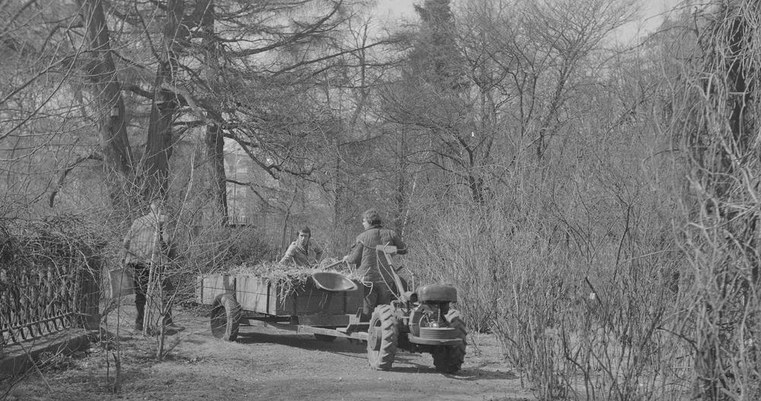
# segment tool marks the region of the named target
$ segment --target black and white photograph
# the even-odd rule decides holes
[[[233,400],[300,401],[761,401],[761,0],[0,0],[0,401]]]

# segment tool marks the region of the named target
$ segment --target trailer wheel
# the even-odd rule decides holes
[[[367,343],[368,359],[369,364],[373,369],[386,371],[391,369],[394,360],[397,347],[398,330],[393,309],[390,305],[378,305],[372,315],[369,326]]]
[[[336,338],[336,336],[333,336],[321,334],[314,334],[315,339],[319,341],[326,342],[333,342]]]
[[[213,302],[210,320],[212,335],[217,338],[227,341],[233,341],[237,338],[242,311],[241,307],[232,294],[228,293],[224,293],[217,296]]]
[[[457,345],[445,346],[436,347],[432,353],[434,361],[434,365],[437,371],[445,373],[454,373],[460,370],[463,363],[466,352],[466,327],[464,323],[460,318],[460,314],[457,310],[451,309],[444,318],[449,322],[450,327],[456,328],[457,333],[457,337],[462,339],[461,343]]]

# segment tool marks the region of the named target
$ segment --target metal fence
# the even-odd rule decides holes
[[[86,327],[97,321],[99,295],[98,284],[99,264],[97,258],[88,256],[79,248],[53,240],[36,238],[16,248],[25,252],[0,262],[0,347],[37,339],[73,327]]]

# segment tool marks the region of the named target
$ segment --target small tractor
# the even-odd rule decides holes
[[[377,246],[378,257],[385,256],[386,265],[394,280],[396,287],[400,292],[390,304],[377,306],[371,317],[367,335],[368,360],[371,367],[380,370],[389,370],[393,363],[397,349],[413,352],[432,354],[435,368],[440,372],[453,373],[460,370],[466,353],[466,328],[457,310],[450,308],[450,303],[457,302],[457,292],[454,287],[442,285],[427,285],[419,287],[415,292],[404,292],[405,286],[397,272],[403,268],[394,262],[395,246]]]

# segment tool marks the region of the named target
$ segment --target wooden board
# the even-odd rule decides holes
[[[281,298],[281,287],[263,278],[255,276],[214,274],[198,278],[196,289],[196,298],[199,303],[206,304],[212,304],[215,297],[219,294],[227,292],[234,294],[242,309],[268,315],[289,316],[324,314],[332,315],[355,314],[362,305],[363,294],[362,285],[358,282],[358,289],[354,291],[340,292],[326,291],[316,287],[310,278],[303,285],[288,293],[285,297]]]
[[[259,313],[270,314],[271,310],[277,302],[277,294],[271,291],[271,286],[268,281],[262,278],[253,276],[237,276],[238,286],[235,293],[237,301],[241,304],[242,309]]]
[[[236,277],[223,274],[209,274],[211,275],[200,276],[197,278],[196,287],[196,301],[200,304],[211,305],[216,297],[220,294],[227,293],[235,294],[236,282]]]
[[[291,290],[283,297],[281,285],[270,282],[264,278],[249,276],[238,276],[236,280],[237,284],[235,295],[243,309],[270,315],[288,315],[295,316],[321,313],[328,314],[336,314],[355,313],[357,307],[361,306],[361,291],[345,292],[333,292],[320,289],[315,286],[310,278],[301,286]]]

